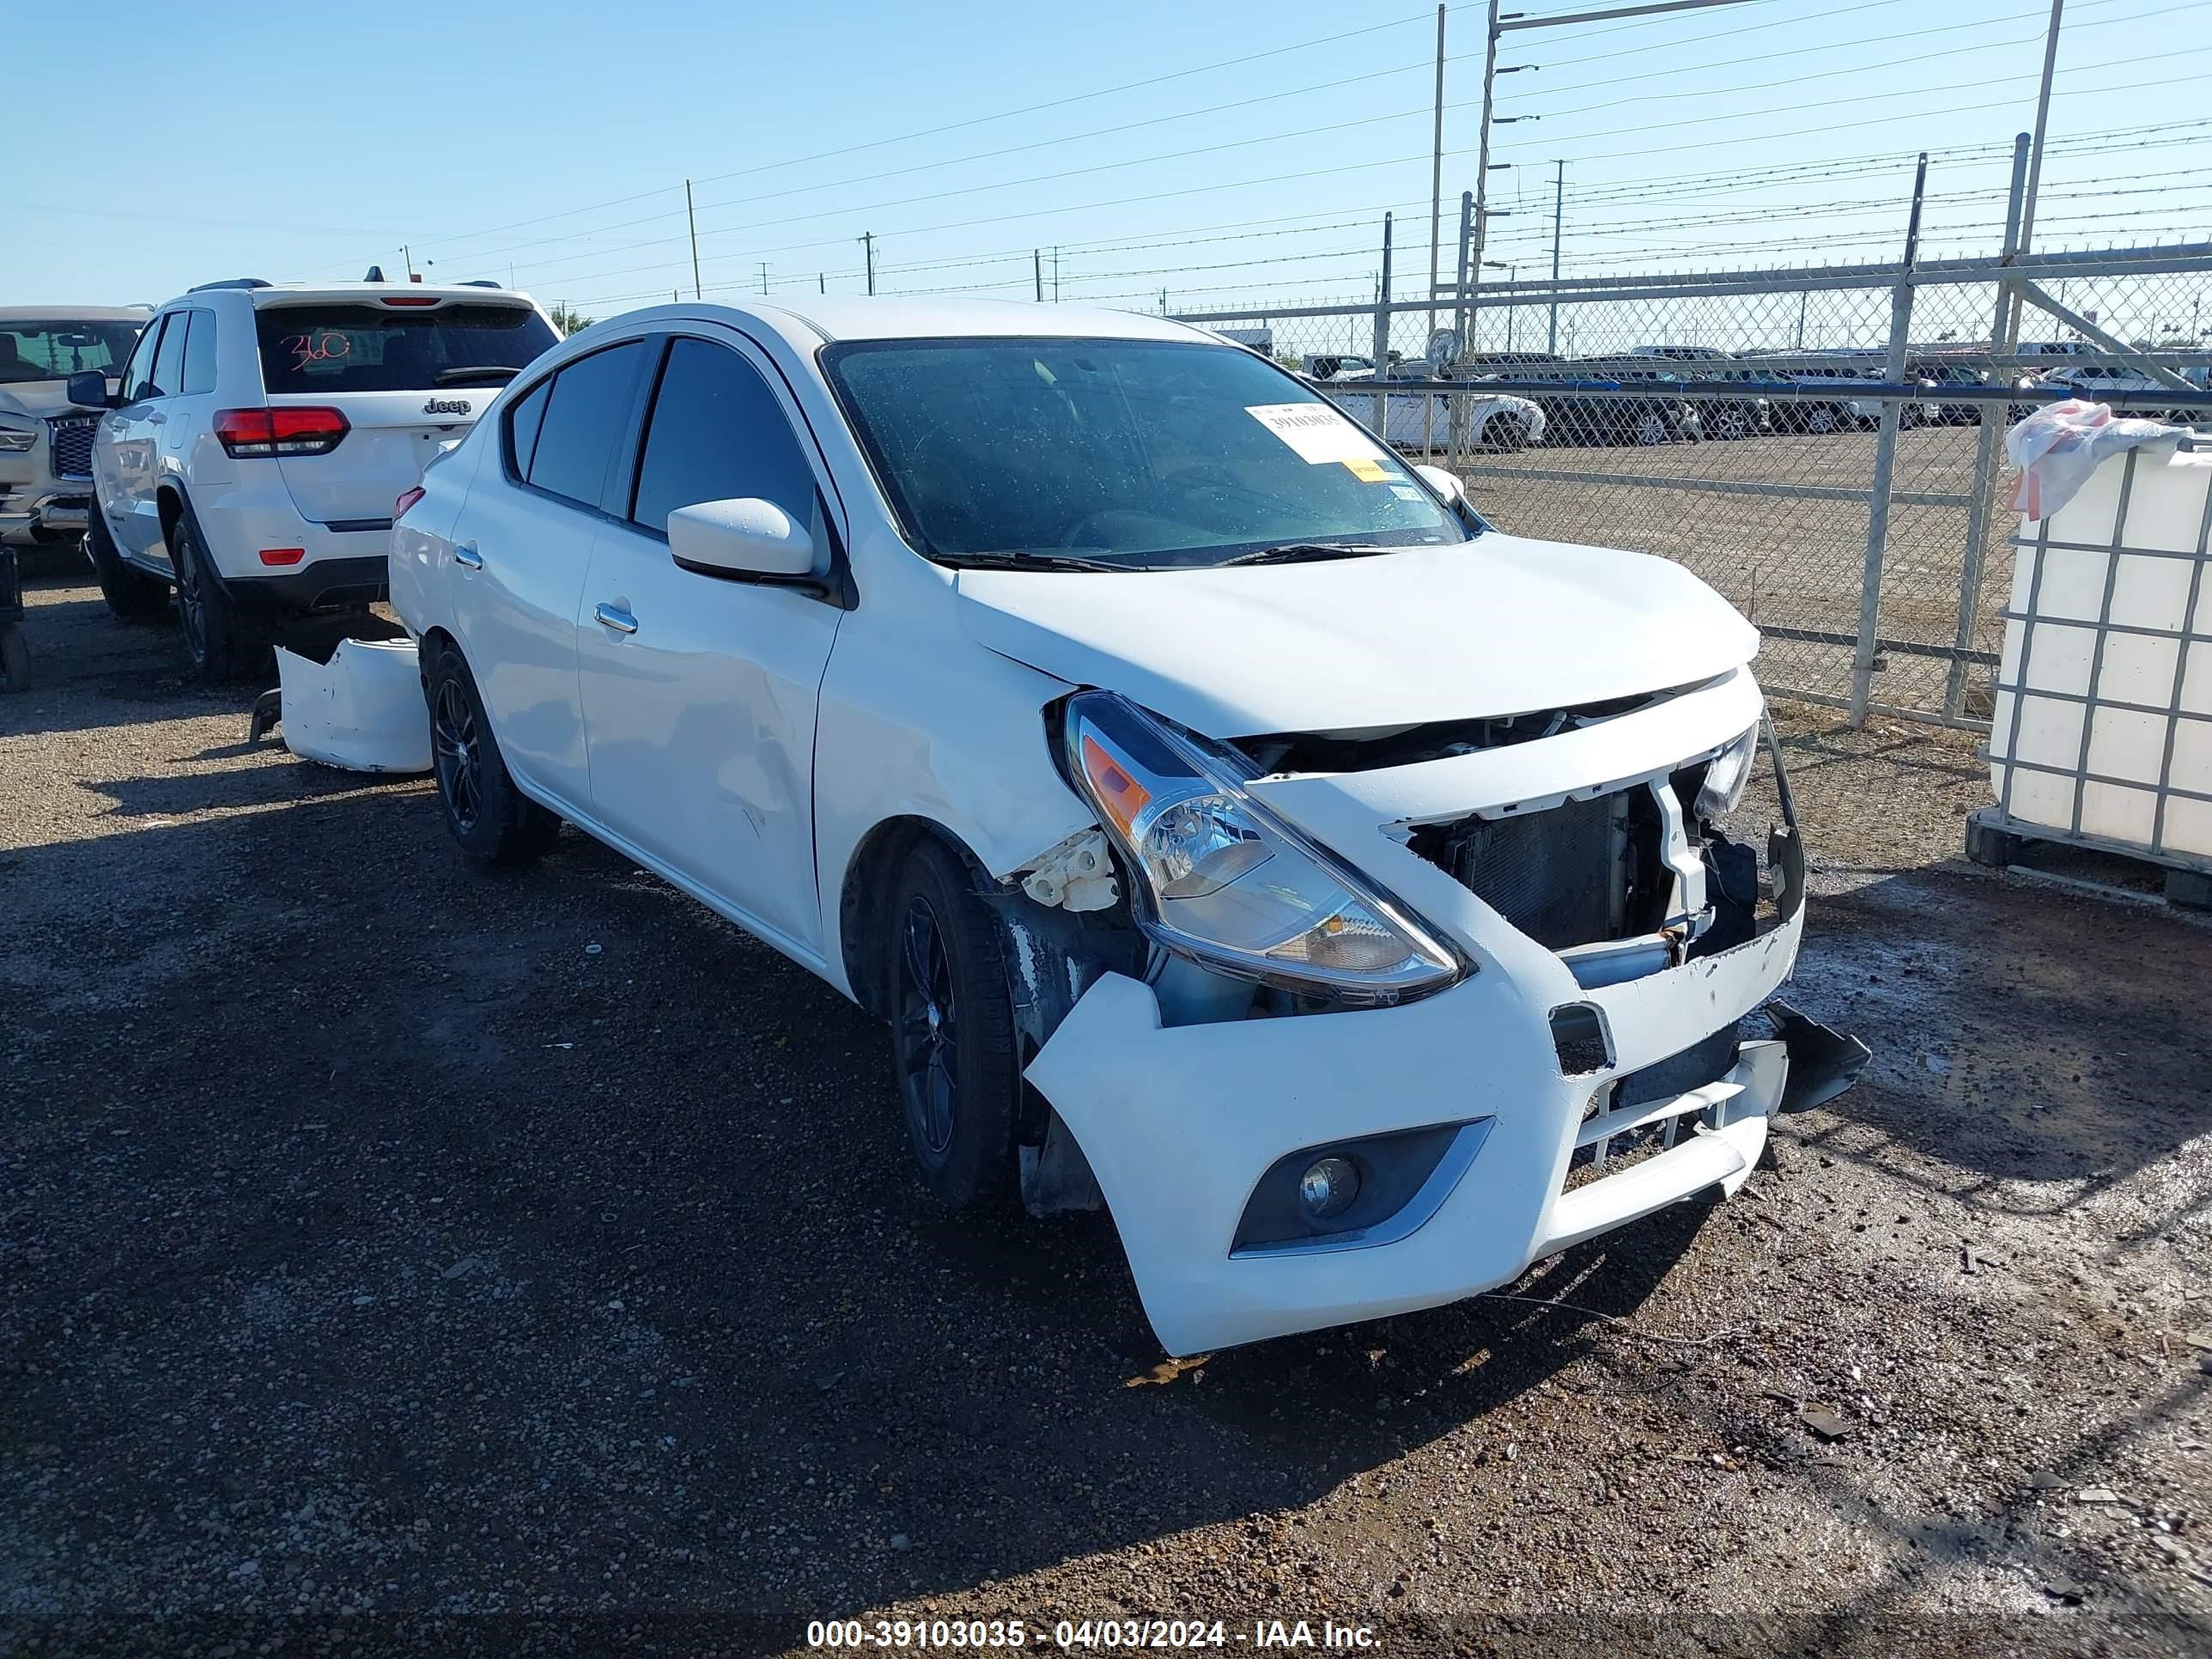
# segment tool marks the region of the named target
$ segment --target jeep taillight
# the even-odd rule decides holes
[[[334,449],[350,428],[343,412],[331,407],[287,406],[276,408],[225,410],[216,413],[212,429],[229,456],[238,459],[293,455],[319,455]]]
[[[423,497],[426,492],[422,486],[418,485],[410,488],[396,499],[392,516],[395,521],[402,517]]]

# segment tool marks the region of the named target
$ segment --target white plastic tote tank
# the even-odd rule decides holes
[[[2212,447],[2187,451],[2167,439],[2106,459],[2072,500],[2045,521],[2022,523],[1991,729],[1992,785],[2002,809],[2014,822],[2171,860],[2212,858],[2212,574],[2207,574],[2208,531],[2212,531]]]

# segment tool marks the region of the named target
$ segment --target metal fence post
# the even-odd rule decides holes
[[[1868,534],[1863,574],[1860,614],[1851,682],[1849,715],[1852,727],[1863,726],[1871,699],[1871,683],[1877,655],[1877,629],[1897,440],[1901,422],[1902,403],[1894,397],[1884,400],[1869,489]],[[1922,152],[1918,160],[1903,264],[1894,289],[1884,379],[1893,386],[1902,380],[1907,356],[1913,301],[1914,276],[1927,172],[1927,155]]]
[[[1385,213],[1381,269],[1374,322],[1372,378],[1376,387],[1374,396],[1374,430],[1387,440],[1387,392],[1382,385],[1388,378],[1392,252],[1392,215]]]
[[[1980,423],[1974,471],[1970,489],[1958,608],[1954,655],[1947,673],[1942,711],[1947,717],[1959,718],[1963,711],[1967,660],[1977,628],[1989,520],[1994,504],[1996,463],[2005,422],[2002,410],[1985,404],[1978,411]],[[2008,267],[2018,256],[2026,179],[2029,163],[2029,134],[2016,136],[2002,263]],[[2014,319],[2011,284],[1999,276],[1990,334],[1993,366],[2014,349],[2009,330]],[[2010,372],[1996,365],[1992,373]]]

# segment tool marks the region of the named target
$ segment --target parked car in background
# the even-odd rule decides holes
[[[1679,395],[1640,388],[1656,383],[1656,376],[1643,380],[1620,373],[1619,360],[1596,359],[1584,362],[1540,353],[1485,354],[1468,365],[1473,378],[1532,400],[1544,412],[1546,444],[1551,447],[1627,444],[1648,446],[1697,439],[1702,434],[1698,410]]]
[[[52,306],[0,309],[0,538],[18,545],[76,540],[87,528],[92,494],[91,462],[94,416],[70,404],[66,384],[75,375],[97,372],[112,378],[118,374],[150,313],[145,307]]]
[[[1684,394],[1698,416],[1700,437],[1716,441],[1735,441],[1753,436],[1770,428],[1768,401],[1755,395],[1735,398],[1702,394]],[[1662,372],[1656,377],[1662,380],[1747,381],[1754,377],[1737,364],[1730,353],[1710,346],[1636,346],[1626,355],[1632,359],[1657,359],[1681,366],[1678,371]]]
[[[2122,413],[2185,422],[2205,418],[2205,410],[2160,406],[2150,400],[2175,389],[2142,368],[2128,365],[2078,364],[2048,372],[2033,379],[2032,384],[2045,388],[2059,388],[2084,399],[2102,402],[2119,401]]]
[[[1778,353],[1754,366],[1764,378],[1804,389],[1794,395],[1777,391],[1770,396],[1770,422],[1776,431],[1820,435],[1839,431],[1870,429],[1880,423],[1886,400],[1864,389],[1886,384],[1886,365],[1875,353]],[[1925,418],[1926,406],[1917,401],[1901,405],[1900,425],[1917,426]]]
[[[1930,396],[1924,411],[1929,422],[1944,424],[1977,424],[1984,409],[1991,406],[1980,402],[1943,402],[1942,394],[1948,387],[1988,386],[1993,379],[1987,356],[1930,356],[1907,360],[1906,377],[1920,384]]]
[[[1443,453],[1461,447],[1494,453],[1514,453],[1541,441],[1546,428],[1546,414],[1535,401],[1467,380],[1437,374],[1426,363],[1398,365],[1387,382],[1384,435],[1393,447],[1408,454]],[[1372,370],[1349,368],[1322,383],[1336,402],[1371,429],[1375,425],[1372,394],[1354,392],[1348,388],[1372,385]]]
[[[462,852],[488,863],[542,854],[565,818],[729,918],[889,1023],[900,1109],[922,1180],[946,1204],[1109,1208],[1154,1329],[1176,1355],[1449,1302],[1515,1279],[1534,1260],[1749,1174],[1803,1044],[1740,1031],[1791,971],[1803,921],[1804,870],[1784,787],[1765,883],[1749,833],[1730,827],[1765,730],[1752,628],[1702,580],[1671,560],[1504,536],[1472,512],[1451,474],[1409,466],[1289,371],[1167,319],[1073,307],[810,297],[799,305],[668,305],[599,323],[547,353],[411,491],[392,532],[392,603],[421,651],[441,811]]]
[[[1303,356],[1300,361],[1300,373],[1320,382],[1333,380],[1346,374],[1364,371],[1371,374],[1375,364],[1370,357],[1346,353],[1310,353]]]
[[[159,614],[174,586],[184,644],[196,671],[212,682],[258,669],[284,622],[310,612],[363,607],[385,596],[392,503],[442,447],[465,433],[506,380],[556,342],[551,325],[528,297],[486,284],[273,284],[249,278],[203,285],[160,307],[138,339],[118,385],[90,371],[68,382],[71,402],[100,410],[91,465],[98,506],[85,534],[86,550],[112,611],[125,618]]]

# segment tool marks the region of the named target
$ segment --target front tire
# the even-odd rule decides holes
[[[1495,415],[1485,422],[1480,439],[1482,447],[1495,453],[1518,453],[1526,447],[1528,441],[1528,424],[1518,416]]]
[[[96,507],[93,507],[82,545],[111,614],[124,621],[143,621],[159,617],[168,607],[169,585],[126,565]]]
[[[483,865],[524,863],[548,851],[558,836],[560,817],[520,793],[507,769],[473,680],[459,651],[449,645],[441,649],[424,683],[432,732],[433,769],[447,828],[469,859]]]
[[[199,678],[208,684],[223,684],[265,668],[270,659],[270,645],[256,638],[215,574],[188,509],[180,514],[167,538],[176,570],[179,631],[188,660]]]
[[[1639,447],[1652,447],[1666,443],[1670,434],[1665,418],[1655,411],[1644,413],[1637,418],[1632,429],[1633,442]]]
[[[926,840],[912,851],[893,893],[885,963],[896,1078],[910,1144],[924,1182],[937,1200],[953,1209],[970,1209],[1000,1195],[1012,1183],[1014,1129],[1021,1088],[1020,1066],[1013,1029],[1012,994],[995,921],[979,900],[957,856],[939,841]]]

